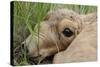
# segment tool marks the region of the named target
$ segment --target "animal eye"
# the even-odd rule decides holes
[[[65,28],[63,32],[61,32],[65,35],[63,36],[70,37],[74,34],[73,33],[69,28]]]

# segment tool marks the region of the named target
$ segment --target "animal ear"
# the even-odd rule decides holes
[[[86,15],[81,15],[81,19],[82,18],[84,22],[96,22],[97,20],[96,21],[97,17],[97,13],[90,13]]]

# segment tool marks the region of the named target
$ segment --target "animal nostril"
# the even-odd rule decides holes
[[[21,46],[24,50],[24,42],[23,43],[22,41]]]
[[[24,45],[26,43],[22,42],[21,45]]]
[[[29,52],[27,46],[26,47],[25,42],[22,42],[21,44],[21,48],[24,49],[24,50],[27,54]]]

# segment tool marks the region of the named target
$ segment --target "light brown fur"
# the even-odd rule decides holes
[[[95,27],[97,26],[92,24],[96,23],[96,14],[82,15],[78,15],[80,14],[76,13],[73,11],[65,9],[60,9],[56,10],[48,12],[47,16],[45,17],[43,22],[40,25],[39,38],[38,40],[38,36],[37,33],[34,37],[32,34],[23,42],[28,49],[29,51],[29,56],[34,57],[39,57],[39,59],[43,59],[48,56],[50,56],[56,54],[58,55],[55,55],[53,63],[59,63],[68,62],[77,61],[81,61],[92,60],[96,60],[96,47],[95,48],[90,45],[93,41],[94,46],[95,45],[96,45],[96,30]],[[62,33],[62,32],[65,28],[69,28],[74,34],[70,37],[65,37]],[[90,57],[90,58],[89,59],[85,58],[85,59],[81,59],[85,57]],[[87,38],[89,38],[88,42],[87,43]],[[93,53],[93,57],[91,56],[90,55],[90,54],[92,55]],[[91,21],[91,18],[95,20],[93,20]],[[83,53],[80,52],[83,51]],[[74,54],[78,53],[77,54],[77,55]],[[90,20],[88,20],[89,18]],[[93,37],[92,35],[93,33]],[[38,48],[37,46],[38,44]],[[88,36],[89,35],[91,36]],[[82,41],[84,42],[81,42]],[[81,45],[83,46],[80,46]]]
[[[66,50],[58,53],[59,54],[56,54],[54,58],[53,63],[61,63],[74,62],[89,61],[96,61],[97,59],[97,45],[96,47],[97,42],[96,44],[97,41],[96,38],[97,40],[96,36],[97,38],[96,33],[97,35],[96,31],[97,33],[96,28],[96,23],[92,23],[94,24],[90,24],[85,27],[82,31],[74,40]]]

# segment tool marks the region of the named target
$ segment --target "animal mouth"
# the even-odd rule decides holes
[[[30,64],[38,65],[41,64],[51,64],[53,60],[54,55],[50,56],[49,56],[45,58],[43,58],[39,56],[34,58],[32,57],[30,57],[27,59]]]

